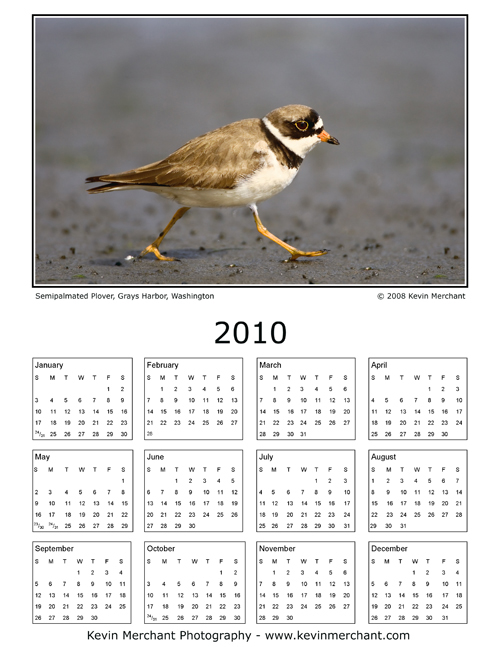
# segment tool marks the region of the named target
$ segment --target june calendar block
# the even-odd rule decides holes
[[[242,495],[243,483],[243,452],[239,450],[181,450],[163,451],[145,451],[145,531],[192,532],[243,531]]]
[[[131,623],[131,542],[33,542],[33,623],[48,624]]]
[[[467,542],[369,542],[369,624],[456,624],[467,623]]]
[[[287,440],[334,440],[355,438],[355,358],[267,358],[257,360],[257,403],[258,439]]]
[[[467,531],[467,450],[395,450],[393,451],[369,451],[369,531],[374,532],[416,532],[449,531],[462,532]]]
[[[446,440],[467,438],[467,358],[369,358],[369,439],[388,440]]]
[[[184,440],[242,440],[243,400],[242,392],[243,384],[241,358],[179,358],[157,359],[145,358],[145,439]]]
[[[258,450],[257,455],[257,531],[294,532],[355,532],[355,450],[282,450],[262,451]]]
[[[145,542],[145,623],[194,624],[236,624],[245,623],[245,542]]]
[[[132,358],[34,358],[33,363],[33,440],[127,440],[132,438]]]
[[[129,450],[34,450],[33,455],[33,531],[46,532],[131,532],[133,528],[133,452]]]

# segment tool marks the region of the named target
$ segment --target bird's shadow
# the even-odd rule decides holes
[[[180,262],[191,259],[202,259],[211,258],[215,256],[223,256],[229,252],[242,249],[244,248],[223,248],[219,249],[174,249],[162,250],[162,254],[173,258]],[[142,250],[131,250],[128,255],[121,258],[106,258],[94,259],[89,262],[90,265],[99,266],[129,266],[133,264],[138,267],[139,265],[158,261],[152,252],[139,260],[138,257]]]

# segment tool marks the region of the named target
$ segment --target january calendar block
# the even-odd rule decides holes
[[[467,358],[369,358],[369,439],[386,440],[458,440],[467,438]]]
[[[33,542],[33,624],[98,624],[131,623],[131,542]]]
[[[133,528],[133,452],[129,450],[33,450],[33,532],[131,532]]]
[[[239,450],[180,450],[164,451],[145,451],[145,531],[197,532],[243,531],[243,452]]]
[[[355,438],[355,358],[259,358],[257,362],[257,409],[258,439],[287,440],[335,440]]]
[[[467,450],[396,450],[392,451],[369,451],[369,531],[374,532],[433,532],[462,532],[467,531]]]
[[[294,532],[355,532],[355,450],[273,450],[265,451],[257,450],[257,531]]]
[[[245,542],[145,542],[145,599],[144,622],[148,624],[160,623],[179,624],[236,624],[245,623]]]
[[[467,624],[467,542],[369,542],[369,624]]]
[[[157,359],[145,358],[145,436],[147,440],[157,439],[172,440],[177,439],[188,440],[242,440],[243,403],[242,388],[242,358],[179,358]]]
[[[33,363],[33,438],[37,440],[127,440],[132,438],[132,358],[34,358]]]
[[[351,624],[355,623],[355,542],[257,542],[257,624],[292,624]]]

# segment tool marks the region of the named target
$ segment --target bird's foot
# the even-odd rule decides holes
[[[300,257],[312,257],[321,256],[327,254],[329,250],[327,249],[309,252],[305,252],[294,248],[289,249],[291,256],[283,262],[290,262],[294,261]]]
[[[163,261],[181,261],[173,257],[167,257],[162,255],[159,250],[157,245],[153,243],[147,247],[141,252],[137,258],[137,261],[141,259],[149,253],[154,253],[157,259]]]

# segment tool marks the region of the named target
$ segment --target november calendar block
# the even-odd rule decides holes
[[[126,440],[132,439],[132,358],[34,358],[33,363],[33,439],[40,440]]]
[[[462,440],[467,438],[467,358],[369,358],[369,439],[386,440]]]
[[[131,623],[131,542],[33,542],[33,624],[83,624],[94,623],[98,624]]]
[[[355,532],[355,450],[276,450],[264,451],[258,450],[257,455],[257,531],[286,532]]]
[[[243,452],[239,450],[180,450],[164,451],[145,451],[145,531],[193,532],[243,531]]]
[[[369,542],[369,624],[467,624],[467,542]]]
[[[145,436],[148,440],[162,439],[167,440],[181,439],[186,440],[238,440],[243,438],[243,397],[242,358],[178,358],[158,359],[146,358],[145,363]]]
[[[259,439],[286,440],[335,440],[355,438],[355,358],[262,358],[257,360],[257,419]]]
[[[144,620],[146,624],[162,623],[177,624],[245,624],[245,542],[145,542],[145,597]]]

